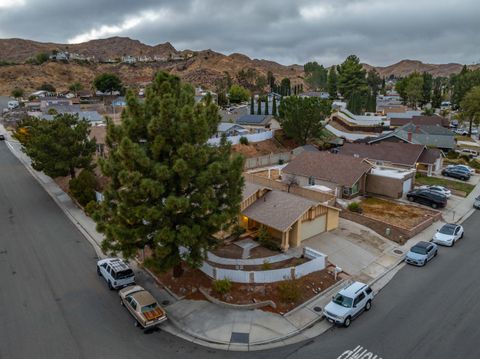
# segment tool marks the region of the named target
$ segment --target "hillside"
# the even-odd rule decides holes
[[[152,46],[124,37],[114,37],[106,39],[94,40],[78,44],[66,44],[44,43],[21,39],[0,39],[0,61],[13,62],[17,64],[0,66],[0,95],[9,94],[14,87],[23,88],[27,93],[36,89],[44,83],[50,83],[59,91],[66,90],[69,84],[79,80],[87,90],[91,87],[91,82],[96,75],[103,72],[112,72],[118,74],[126,85],[137,86],[150,81],[156,72],[161,69],[177,75],[194,85],[200,85],[214,90],[216,80],[224,78],[226,71],[235,80],[235,76],[240,70],[253,69],[259,74],[266,75],[270,70],[278,80],[287,77],[291,79],[292,84],[303,83],[303,66],[297,65],[285,66],[269,60],[252,59],[245,55],[237,53],[226,55],[210,50],[194,52],[188,50],[178,51],[169,42]],[[163,57],[180,55],[189,53],[194,55],[186,60],[163,62],[137,63],[133,65],[117,63],[113,64],[97,63],[76,63],[48,62],[41,65],[24,64],[26,60],[42,52],[50,53],[54,51],[66,51],[86,56],[94,56],[96,60],[116,59],[126,55],[134,56]],[[462,64],[428,64],[412,60],[403,60],[395,64],[384,67],[374,67],[367,64],[362,65],[368,69],[374,68],[383,76],[404,76],[414,71],[431,73],[435,76],[448,76],[461,70]]]

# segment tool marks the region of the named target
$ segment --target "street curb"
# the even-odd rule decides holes
[[[32,176],[42,187],[45,191],[54,201],[57,205],[74,225],[79,231],[87,240],[93,248],[96,254],[99,259],[105,257],[105,256],[100,247],[95,240],[90,234],[73,216],[68,209],[64,207],[58,199],[55,194],[51,193],[40,178],[38,176],[35,170],[18,155],[17,155],[16,151],[10,143],[6,141],[7,146],[12,154],[18,159]],[[69,194],[64,192],[69,198],[70,198]]]

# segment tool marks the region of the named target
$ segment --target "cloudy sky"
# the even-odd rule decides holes
[[[375,65],[388,65],[405,58],[434,63],[456,62],[469,64],[480,62],[480,0],[251,0],[82,0],[78,1],[42,0],[0,0],[0,38],[20,37],[40,41],[63,42],[78,42],[113,36],[127,36],[152,45],[169,41],[178,49],[211,49],[225,53],[241,52],[251,57],[270,59],[286,64],[299,63],[315,60],[326,65],[340,62],[349,54],[357,54],[362,61]]]

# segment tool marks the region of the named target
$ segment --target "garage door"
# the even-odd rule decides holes
[[[403,182],[403,194],[401,195],[405,196],[411,189],[412,183],[412,178],[409,179]]]
[[[303,240],[319,234],[324,232],[326,229],[326,214],[315,219],[310,221],[306,221],[302,222],[301,233],[301,239],[303,242]]]

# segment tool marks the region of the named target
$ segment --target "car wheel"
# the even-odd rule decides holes
[[[367,301],[367,302],[365,306],[365,311],[369,311],[370,310],[372,305],[371,300]]]
[[[350,326],[351,322],[351,318],[349,315],[344,321],[344,327],[348,328]]]
[[[108,288],[111,290],[115,289],[114,288],[111,283],[112,282],[108,281]]]
[[[463,231],[460,237],[460,239],[462,239],[464,235]]]
[[[134,326],[137,327],[141,326],[140,325],[138,321],[136,319],[134,322]]]
[[[120,305],[123,306],[124,306],[124,303],[122,299],[120,301]]]
[[[454,246],[456,241],[454,240],[452,240],[451,248],[452,247]]]
[[[435,258],[438,254],[438,249],[437,249],[434,254],[434,256]]]
[[[413,202],[414,200],[414,198],[412,197],[407,197],[408,201]]]
[[[422,264],[421,267],[422,265],[422,267],[426,265],[427,261],[427,259],[425,259]]]
[[[97,266],[97,273],[100,277],[101,275],[101,273],[100,268],[101,267]]]
[[[439,206],[435,203],[432,203],[431,206],[433,209],[437,209],[438,207]]]

